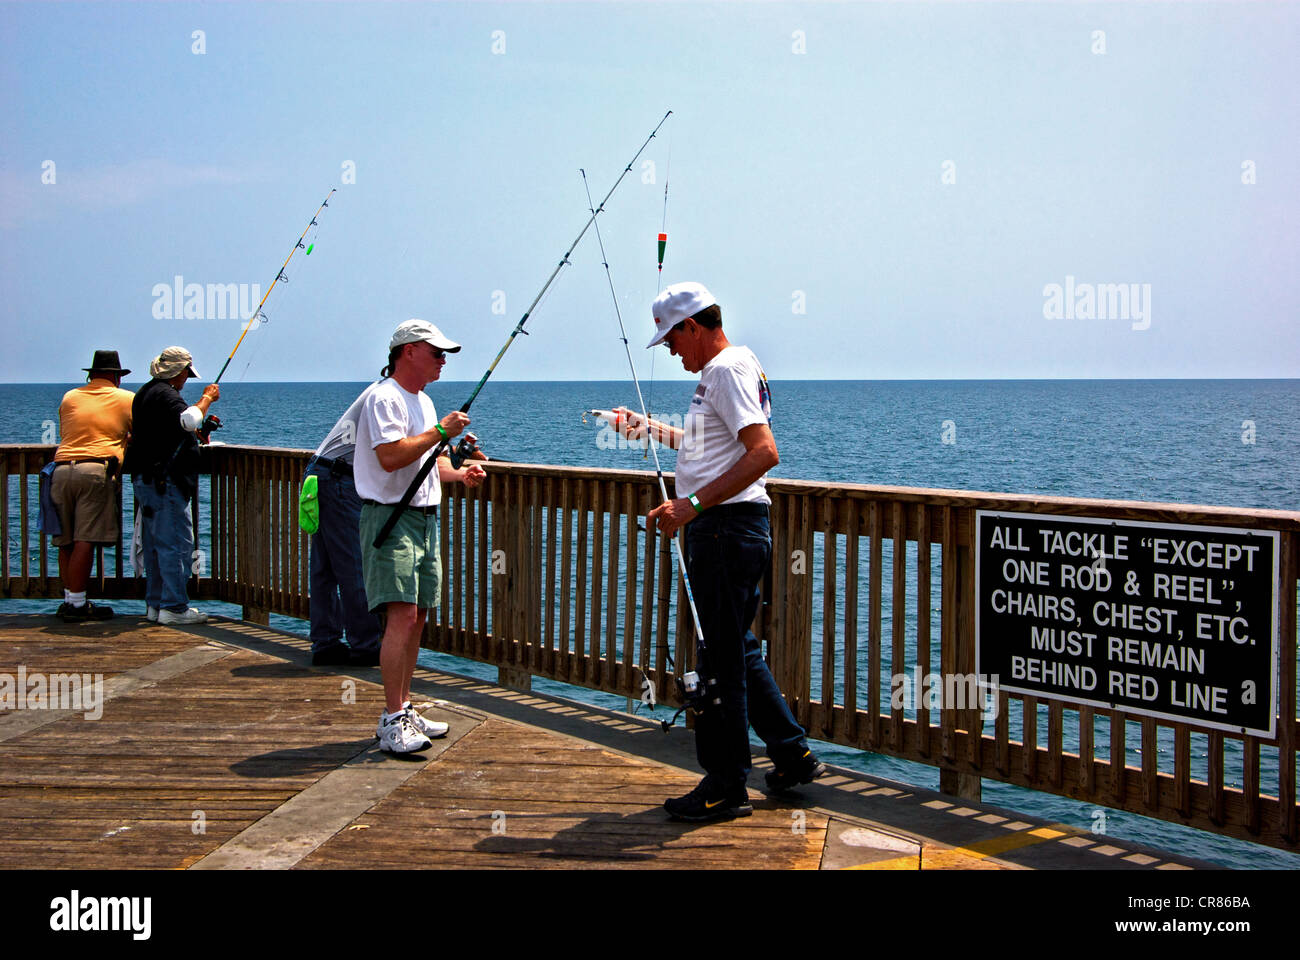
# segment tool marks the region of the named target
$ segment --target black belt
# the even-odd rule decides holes
[[[418,512],[426,516],[436,516],[438,508],[436,504],[431,506],[406,506],[406,510]],[[398,505],[394,504],[387,504],[369,499],[363,498],[362,503],[366,505],[381,507],[394,507]]]
[[[769,513],[769,508],[767,504],[752,502],[742,502],[738,503],[723,504],[708,508],[701,515],[705,517],[716,516],[728,517],[743,516],[759,516],[766,517]]]
[[[307,469],[311,469],[313,465],[323,467],[333,475],[352,479],[354,475],[353,464],[339,458],[332,459],[314,456],[308,464]]]

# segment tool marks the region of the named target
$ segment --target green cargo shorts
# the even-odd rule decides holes
[[[413,603],[423,610],[439,606],[442,578],[438,539],[439,529],[437,514],[427,515],[409,508],[404,512],[380,549],[373,548],[373,540],[393,510],[391,505],[362,504],[360,520],[363,576],[368,608],[374,612],[391,602]]]

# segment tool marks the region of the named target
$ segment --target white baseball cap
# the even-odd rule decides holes
[[[717,303],[710,291],[698,282],[681,282],[667,286],[657,297],[652,306],[652,313],[657,331],[647,346],[649,348],[659,344],[666,336],[671,329],[686,318],[695,316],[698,312]]]
[[[420,319],[414,318],[399,325],[390,340],[390,350],[407,343],[428,342],[436,348],[450,353],[459,352],[461,345],[450,340],[434,325]]]

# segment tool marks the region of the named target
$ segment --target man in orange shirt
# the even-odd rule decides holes
[[[123,376],[131,372],[120,367],[117,350],[95,350],[92,366],[87,368],[88,384],[65,393],[59,408],[61,442],[54,455],[55,466],[50,491],[63,531],[54,537],[65,599],[56,614],[69,623],[108,619],[114,614],[110,607],[92,604],[85,599],[95,544],[116,544],[120,528],[119,505],[120,469],[130,428],[133,393],[118,387]]]

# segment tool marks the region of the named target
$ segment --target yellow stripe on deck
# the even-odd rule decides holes
[[[1000,864],[982,864],[981,862],[1004,853],[1072,835],[1081,835],[1083,830],[1063,824],[1054,824],[974,842],[965,846],[932,850],[922,849],[920,857],[911,855],[849,867],[844,869],[877,870],[957,869],[994,869],[1005,868]]]

